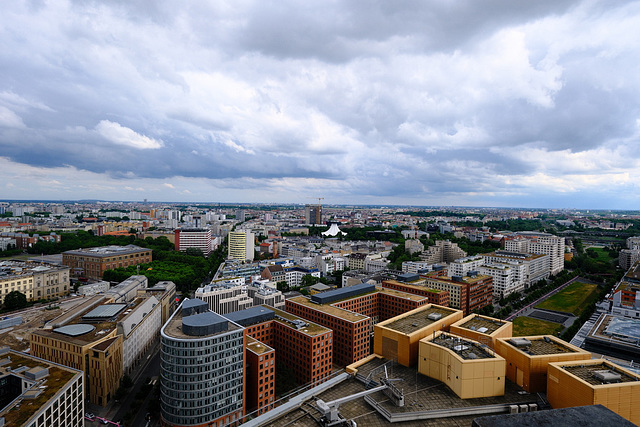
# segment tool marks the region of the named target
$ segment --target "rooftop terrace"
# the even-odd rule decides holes
[[[406,334],[410,334],[426,327],[436,322],[440,322],[446,317],[455,313],[457,310],[434,306],[428,308],[398,319],[383,325],[386,328]]]
[[[361,321],[368,318],[368,317],[351,311],[336,307],[335,307],[330,304],[317,304],[310,301],[307,297],[303,296],[294,297],[288,300],[297,303],[304,306],[312,308],[312,309],[321,311],[333,316],[342,318],[348,321],[355,322]]]
[[[459,327],[486,334],[490,335],[500,328],[506,324],[506,322],[495,319],[490,319],[479,316],[476,316],[468,321],[460,325],[458,325]]]
[[[495,358],[494,354],[487,351],[485,346],[482,346],[475,342],[453,335],[445,333],[442,333],[431,339],[427,338],[428,341],[448,349],[452,351],[461,358],[466,360],[481,359]]]
[[[507,343],[521,351],[532,356],[573,353],[577,352],[574,349],[550,337],[526,337],[514,338],[506,340]],[[521,345],[516,343],[523,343]]]
[[[590,384],[596,386],[614,383],[639,382],[640,378],[633,376],[604,361],[602,363],[596,364],[587,364],[563,366],[562,369]]]

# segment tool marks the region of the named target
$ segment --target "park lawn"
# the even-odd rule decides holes
[[[551,322],[524,316],[520,316],[513,320],[513,336],[548,335],[552,335],[557,336],[557,333],[563,329],[563,325]]]
[[[598,298],[598,285],[579,282],[574,282],[561,291],[537,305],[536,308],[545,309],[571,313],[578,317],[580,313]]]
[[[611,263],[615,258],[610,257],[610,252],[607,251],[603,248],[595,247],[588,248],[588,250],[594,251],[598,256],[596,259],[597,261],[605,263]]]

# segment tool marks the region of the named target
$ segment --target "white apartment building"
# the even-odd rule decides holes
[[[428,271],[432,271],[435,264],[430,264],[426,262],[406,261],[402,263],[402,272],[407,273],[419,274],[420,271],[424,270]]]
[[[109,282],[105,281],[95,282],[97,283],[86,284],[78,287],[77,294],[87,296],[92,296],[96,294],[108,291],[110,288]]]
[[[315,256],[315,266],[321,271],[321,275],[325,276],[329,274],[333,274],[334,272],[344,270],[346,266],[346,259],[336,254],[331,253],[329,254],[323,254]]]
[[[241,261],[253,261],[254,257],[254,253],[255,237],[253,233],[246,231],[230,231],[228,237],[229,240],[228,245],[228,257],[234,259]]]
[[[10,246],[13,248],[18,247],[16,246],[17,244],[16,239],[11,238],[7,237],[0,237],[0,250],[5,251],[3,250],[7,250]]]
[[[207,257],[213,249],[212,238],[212,234],[210,229],[194,228],[186,228],[184,229],[177,229],[174,231],[175,235],[175,250],[184,252],[189,248],[195,248],[200,249]]]
[[[471,256],[457,259],[453,261],[449,264],[448,271],[449,276],[468,276],[469,271],[478,271],[480,267],[484,264],[484,257],[480,256]]]
[[[507,264],[517,269],[517,280],[523,282],[525,288],[538,281],[549,277],[550,273],[550,267],[549,256],[546,254],[527,254],[504,251],[497,251],[495,252],[483,255],[485,261],[485,265]],[[522,267],[515,267],[521,263]]]
[[[125,310],[125,316],[117,325],[118,331],[123,337],[123,372],[129,374],[134,367],[141,362],[141,358],[145,351],[151,346],[158,335],[162,326],[162,307],[158,300],[153,296],[143,298],[133,308]]]
[[[633,236],[626,239],[626,243],[627,249],[632,250],[640,250],[640,236]]]
[[[364,270],[368,272],[376,272],[381,271],[386,269],[389,263],[388,259],[380,254],[374,254],[365,256],[365,261]]]
[[[460,258],[464,258],[467,254],[464,250],[460,249],[456,243],[453,243],[448,240],[437,240],[434,246],[427,248],[420,256],[421,260],[429,264],[433,264],[445,262],[448,263]]]
[[[524,272],[526,268],[523,262],[515,262],[511,264],[504,264],[496,263],[480,266],[478,270],[480,274],[491,276],[493,279],[493,296],[499,298],[503,298],[512,293],[517,292],[521,292],[525,289]]]
[[[280,291],[264,285],[260,285],[256,286],[248,286],[248,295],[253,301],[253,306],[267,305],[276,308],[284,310],[285,304],[285,300],[284,296]]]
[[[213,281],[208,285],[198,288],[195,292],[195,298],[205,301],[213,312],[220,314],[224,314],[253,307],[253,299],[249,297],[247,287],[243,278],[237,277],[238,278],[222,279]]]
[[[515,252],[537,254],[545,254],[549,256],[550,268],[550,272],[554,275],[560,273],[564,268],[564,257],[565,249],[564,238],[545,233],[527,232],[518,232],[516,238],[505,242],[505,250]]]

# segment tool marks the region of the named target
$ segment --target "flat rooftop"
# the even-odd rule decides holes
[[[371,374],[371,378],[378,383],[386,375],[382,365],[386,364],[389,378],[400,379],[393,384],[405,392],[405,407],[395,407],[382,391],[370,395],[378,405],[393,414],[420,412],[435,410],[447,410],[499,404],[518,404],[535,403],[537,397],[528,393],[518,394],[523,390],[510,381],[505,380],[505,396],[468,399],[461,399],[443,383],[423,375],[417,375],[416,367],[408,368],[383,359],[375,358],[358,367],[358,374],[366,377]],[[378,427],[394,425],[401,427],[424,427],[441,426],[452,427],[469,426],[478,415],[449,417],[424,420],[412,420],[391,424],[361,397],[341,404],[339,408],[339,413],[347,419],[355,420],[359,426]],[[298,408],[292,410],[276,419],[264,424],[277,427],[317,427],[318,423],[314,418],[320,418],[320,414],[315,408],[315,399],[309,399]],[[315,396],[327,402],[367,390],[365,384],[354,378],[350,378]]]
[[[14,375],[25,378],[25,372],[33,370],[35,368],[48,368],[48,375],[43,378],[42,388],[37,388],[35,399],[26,399],[14,401],[13,404],[0,409],[0,416],[4,417],[6,426],[13,426],[24,425],[42,406],[52,398],[70,382],[77,376],[83,375],[81,371],[70,368],[28,355],[11,351],[0,356],[1,367],[0,370],[0,376],[9,375]]]
[[[140,247],[135,245],[119,246],[112,245],[110,246],[87,248],[65,251],[63,254],[88,256],[93,257],[107,257],[119,255],[125,255],[146,252],[152,252],[152,249]]]
[[[561,354],[572,353],[576,353],[576,350],[560,342],[555,340],[551,336],[546,339],[543,337],[519,337],[518,339],[524,338],[530,342],[530,345],[520,347],[513,344],[512,339],[504,340],[511,346],[532,356]]]
[[[225,330],[204,335],[190,335],[182,331],[183,323],[182,308],[179,308],[168,322],[164,325],[164,333],[168,336],[174,338],[190,340],[198,340],[217,335],[228,332],[242,329],[243,328],[228,320]],[[210,311],[206,313],[214,313]],[[199,316],[196,313],[194,316]],[[187,318],[192,316],[186,316]]]
[[[272,348],[257,340],[250,336],[247,336],[247,349],[255,354],[260,355],[274,350]]]
[[[458,310],[451,309],[440,307],[431,306],[431,307],[403,317],[392,322],[383,325],[383,327],[406,334],[410,334],[426,327],[434,323],[441,322],[444,318],[457,312]],[[437,319],[430,319],[429,316],[439,314],[441,317]]]
[[[378,288],[377,292],[385,294],[418,302],[423,301],[428,298],[427,297],[419,295],[412,294],[405,292],[400,291],[386,288]],[[434,291],[437,292],[443,292],[441,291]]]
[[[495,358],[495,355],[486,351],[484,347],[475,342],[453,335],[445,333],[441,333],[434,338],[427,338],[427,341],[448,349],[452,351],[461,358],[465,360],[484,359]]]
[[[596,376],[597,372],[607,371],[613,373],[616,377],[615,383],[638,382],[639,380],[637,377],[629,375],[611,364],[607,363],[603,362],[604,363],[594,364],[587,364],[563,366],[562,369],[583,380],[592,385],[597,386],[608,384],[609,383],[604,382]]]
[[[503,326],[508,323],[497,319],[488,319],[480,316],[476,316],[464,323],[456,326],[463,328],[473,331],[485,334],[490,335]]]
[[[268,308],[276,313],[276,318],[273,320],[275,321],[297,329],[302,332],[308,335],[313,336],[320,335],[331,331],[331,329],[325,327],[312,322],[281,310],[271,307]],[[305,326],[303,327],[297,328],[294,322],[300,322],[304,322]]]
[[[71,336],[62,332],[57,332],[54,330],[39,329],[32,332],[35,334],[49,338],[66,341],[72,344],[83,346],[103,338],[117,328],[117,323],[138,307],[145,299],[138,297],[132,301],[132,303],[126,307],[126,310],[120,310],[117,315],[108,319],[98,318],[94,320],[83,318],[87,313],[92,312],[101,307],[107,307],[113,304],[98,305],[100,306],[90,306],[81,312],[75,312],[75,316],[66,322],[64,326],[81,325],[85,325],[89,324],[96,328],[82,334]],[[97,298],[95,301],[101,300],[101,298]]]
[[[361,321],[368,318],[368,316],[363,315],[344,309],[334,306],[330,304],[317,304],[310,301],[307,297],[303,296],[299,296],[288,299],[291,301],[299,304],[328,314],[333,316],[342,318],[348,321],[354,322]]]

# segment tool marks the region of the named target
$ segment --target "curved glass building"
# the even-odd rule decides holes
[[[244,391],[243,386],[244,358],[244,329],[237,324],[209,310],[206,302],[195,299],[186,299],[161,330],[161,395],[162,423],[166,426],[201,426],[216,427],[236,424],[243,414]]]

